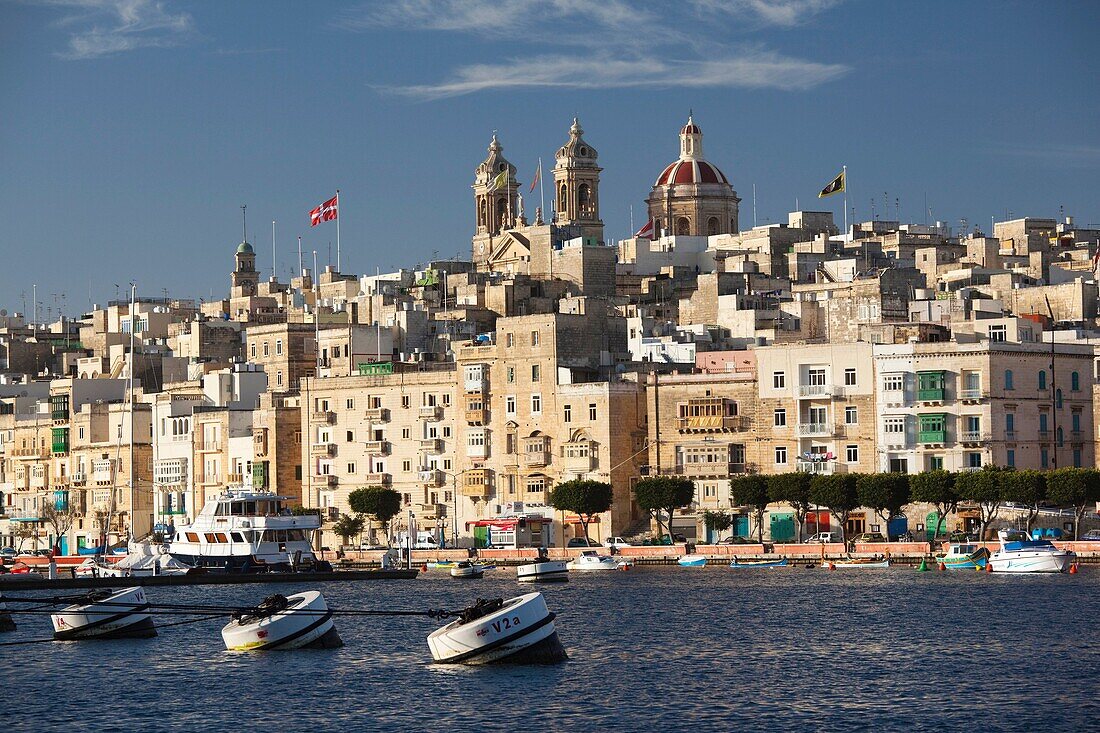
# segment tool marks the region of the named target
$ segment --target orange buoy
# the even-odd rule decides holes
[[[428,567],[426,563],[422,565],[421,571],[425,573],[429,572],[428,571]]]
[[[947,569],[946,568],[945,563],[939,561],[937,570],[943,571]]]
[[[985,566],[985,571],[989,573],[993,572],[993,568],[991,563],[987,560]]]
[[[834,562],[829,562],[828,565],[829,570],[835,570],[836,567]]]
[[[1072,574],[1076,574],[1079,572],[1078,567],[1078,563],[1075,562],[1070,565],[1068,573]]]

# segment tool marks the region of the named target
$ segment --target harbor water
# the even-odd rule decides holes
[[[549,667],[455,667],[432,664],[424,637],[442,623],[421,617],[350,617],[337,619],[343,649],[249,654],[225,652],[218,619],[164,629],[152,640],[48,643],[0,647],[4,721],[7,731],[253,731],[451,731],[854,730],[1081,731],[1100,726],[1100,673],[1095,652],[1100,639],[1095,610],[1100,570],[1085,568],[1078,575],[1010,576],[961,571],[919,573],[911,569],[825,571],[820,569],[734,570],[726,568],[639,567],[626,572],[572,574],[569,583],[541,586],[571,660]],[[317,585],[335,609],[458,609],[480,597],[515,596],[533,588],[516,582],[514,569],[497,569],[480,580],[454,580],[444,571],[430,571],[416,580]],[[152,603],[252,604],[269,594],[305,589],[283,584],[150,588]],[[0,636],[0,643],[49,637],[47,616],[17,616],[19,631]]]

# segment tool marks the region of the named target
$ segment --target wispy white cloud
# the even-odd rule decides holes
[[[550,55],[524,59],[515,59],[499,64],[475,64],[459,68],[450,79],[439,83],[382,88],[390,92],[426,100],[457,96],[491,89],[530,88],[566,88],[583,89],[616,88],[724,87],[759,88],[767,87],[788,90],[807,89],[840,76],[848,71],[848,67],[838,64],[824,64],[787,57],[770,51],[755,51],[743,55],[714,59],[666,59],[653,56],[622,58],[601,54],[586,58],[572,56]]]
[[[179,46],[194,36],[193,19],[189,13],[170,10],[163,0],[29,0],[34,3],[58,8],[66,12],[57,24],[70,30],[69,42],[66,50],[57,54],[63,58],[74,60],[95,59],[141,48]]]
[[[995,154],[1026,159],[1038,164],[1053,167],[1082,168],[1100,168],[1100,146],[1092,144],[1057,143],[1041,144],[1003,144],[991,146],[990,150]]]
[[[387,3],[362,5],[343,14],[334,21],[334,27],[357,31],[380,30],[452,32],[487,37],[521,40],[528,46],[589,46],[592,50],[585,55],[550,53],[487,63],[458,65],[444,80],[403,86],[377,85],[377,89],[427,101],[491,90],[550,87],[579,89],[608,88],[724,87],[806,89],[842,76],[850,69],[838,63],[824,63],[787,56],[759,46],[732,46],[723,27],[736,17],[750,17],[753,23],[790,26],[840,0],[693,0],[686,12],[695,13],[704,21],[685,33],[683,18],[669,15],[669,7],[626,0],[393,0]]]
[[[722,13],[750,20],[759,24],[788,27],[796,26],[811,20],[817,15],[839,4],[842,0],[690,0],[700,14]]]

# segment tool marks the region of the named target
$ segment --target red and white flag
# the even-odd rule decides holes
[[[315,226],[320,223],[330,221],[338,218],[338,205],[339,193],[336,196],[324,202],[317,207],[310,211],[310,216],[311,226]]]
[[[634,236],[637,238],[643,238],[652,239],[654,232],[654,223],[651,218],[641,229],[636,232]]]
[[[533,178],[529,188],[529,193],[533,191],[540,181],[542,164],[540,157],[536,172]]]

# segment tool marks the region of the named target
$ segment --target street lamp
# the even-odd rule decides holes
[[[443,469],[439,469],[446,475],[452,478],[452,547],[457,548],[458,527],[457,518],[457,478],[462,475],[470,469],[466,469],[456,472],[447,471]]]

